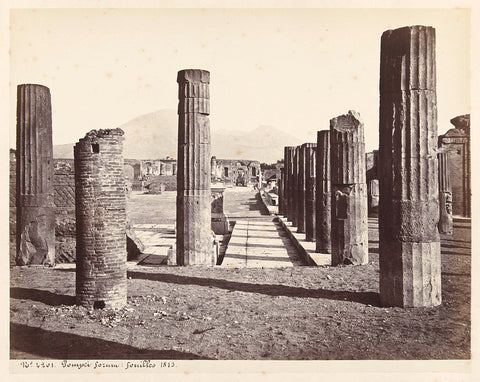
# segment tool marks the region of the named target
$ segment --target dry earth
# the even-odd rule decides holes
[[[461,221],[456,223],[454,236],[442,239],[442,305],[435,308],[408,309],[380,307],[378,293],[378,240],[375,219],[370,219],[370,263],[366,266],[320,267],[303,266],[279,269],[234,269],[194,267],[138,266],[128,271],[128,305],[119,311],[99,310],[90,311],[74,305],[75,285],[75,270],[37,267],[12,267],[11,272],[11,326],[10,357],[16,359],[268,359],[470,359],[470,227]],[[132,200],[132,208],[138,215],[150,213],[152,206],[164,206],[163,211],[174,211],[174,198],[164,198],[160,195],[149,195],[151,202],[146,209],[144,197]],[[226,199],[226,208],[233,217],[243,209],[259,208],[258,199],[252,198],[241,204],[232,192],[231,200]],[[175,212],[163,215],[170,220]]]

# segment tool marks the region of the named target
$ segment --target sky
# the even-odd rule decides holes
[[[53,137],[54,144],[75,143],[92,129],[115,128],[141,115],[164,109],[176,109],[178,102],[177,71],[189,68],[209,70],[211,74],[211,129],[247,131],[262,125],[271,125],[295,136],[305,142],[316,142],[316,131],[328,129],[330,119],[354,109],[359,112],[365,124],[366,151],[370,151],[378,147],[378,133],[380,37],[385,30],[411,25],[428,25],[436,28],[438,131],[442,133],[453,127],[448,121],[453,117],[470,112],[470,13],[463,9],[319,9],[14,9],[10,11],[10,147],[15,147],[16,86],[23,83],[37,83],[50,87],[52,99]]]

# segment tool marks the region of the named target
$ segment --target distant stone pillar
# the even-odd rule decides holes
[[[379,180],[380,184],[379,223],[380,298],[383,306],[420,307],[435,306],[441,304],[441,276],[440,241],[437,225],[439,218],[438,191],[437,135],[435,41],[435,31],[433,27],[413,26],[384,32],[381,41],[380,96]]]
[[[211,182],[215,182],[216,180],[216,167],[217,165],[216,156],[212,156],[211,159]]]
[[[279,200],[278,211],[279,215],[284,215],[285,209],[284,205],[285,203],[284,189],[285,189],[284,185],[285,177],[284,172],[284,168],[280,168],[280,178],[278,182],[278,194]]]
[[[179,118],[178,141],[177,203],[177,265],[216,265],[216,259],[211,228],[211,165],[210,128],[208,116],[210,112],[209,95],[210,72],[202,70],[183,70],[178,72],[177,82],[179,83],[179,103],[178,110]]]
[[[305,172],[306,164],[305,162],[306,144],[302,144],[299,148],[298,160],[297,191],[298,189],[297,196],[297,233],[305,233]]]
[[[293,155],[292,188],[292,217],[291,215],[292,226],[299,228],[298,227],[298,216],[299,194],[299,174],[300,146],[296,146],[293,151]]]
[[[471,217],[471,159],[470,136],[470,115],[466,114],[451,119],[450,122],[456,127],[439,136],[438,143],[438,147],[450,151],[449,160],[451,185],[452,189],[452,203],[453,215],[467,217]]]
[[[452,235],[453,231],[452,197],[450,178],[449,158],[450,154],[449,151],[439,151],[438,155],[439,201],[440,210],[438,227],[440,233]]]
[[[293,160],[294,146],[286,146],[284,149],[285,173],[285,193],[284,191],[285,196],[286,204],[285,202],[286,208],[286,212],[285,213],[288,221],[292,221],[293,201]]]
[[[307,241],[316,241],[316,201],[315,197],[316,179],[316,143],[306,143],[305,146],[305,233]]]
[[[74,146],[75,170],[76,237],[76,299],[78,305],[97,308],[121,308],[127,303],[127,284],[126,263],[127,259],[126,244],[126,202],[123,148],[124,132],[119,128],[109,130],[92,130]]]
[[[331,206],[332,212],[331,221],[332,265],[347,264],[359,265],[368,263],[368,218],[365,156],[364,129],[360,117],[355,111],[349,111],[349,113],[330,120],[331,144]]]
[[[317,131],[316,167],[316,252],[321,253],[331,253],[331,194],[330,163],[330,130]]]
[[[16,189],[17,222],[16,233],[16,265],[40,264],[53,266],[55,262],[55,221],[53,175],[53,158],[51,100],[49,88],[41,85],[25,84],[17,86],[17,114]]]
[[[379,196],[379,180],[377,179],[371,179],[368,183],[368,208],[369,212],[378,212]]]

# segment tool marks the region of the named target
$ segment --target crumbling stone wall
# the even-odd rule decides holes
[[[89,307],[105,307],[118,308],[125,305],[127,296],[126,263],[127,258],[126,247],[126,203],[123,152],[123,132],[120,128],[111,130],[93,130],[77,143],[74,150],[75,162],[75,181],[77,236],[76,258],[76,288],[77,304]]]

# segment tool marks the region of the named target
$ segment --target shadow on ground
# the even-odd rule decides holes
[[[10,323],[10,347],[11,351],[19,351],[37,355],[43,358],[54,359],[63,359],[67,360],[76,359],[147,359],[151,360],[164,359],[182,359],[186,360],[201,359],[209,359],[195,354],[171,350],[142,349],[119,343],[101,339],[81,336],[74,334],[46,330],[36,327],[31,327],[26,325]]]
[[[10,290],[10,297],[16,299],[22,299],[35,301],[44,303],[44,304],[52,306],[67,305],[75,305],[75,296],[57,294],[49,291],[34,289],[16,287],[12,287]]]
[[[247,283],[208,278],[203,278],[162,273],[146,273],[135,271],[128,271],[129,278],[163,282],[184,285],[188,284],[209,287],[214,287],[224,289],[231,291],[238,291],[263,294],[273,296],[299,297],[308,298],[315,298],[356,302],[368,305],[376,306],[380,306],[379,294],[374,292],[337,291],[322,289],[308,289],[300,287],[287,286],[283,285],[263,284]]]

